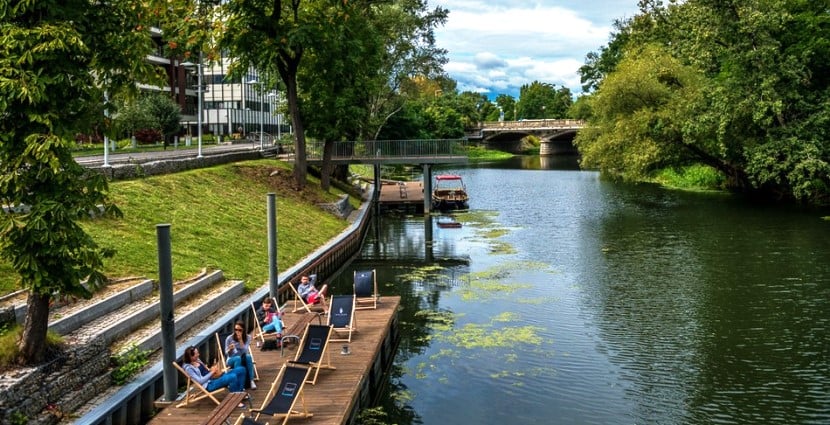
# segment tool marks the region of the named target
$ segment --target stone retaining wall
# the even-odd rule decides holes
[[[110,362],[108,347],[102,338],[80,346],[74,346],[67,349],[62,357],[45,364],[33,368],[14,370],[18,382],[13,387],[0,393],[0,411],[4,412],[1,422],[5,424],[27,424],[48,425],[57,424],[63,416],[63,411],[71,412],[83,405],[89,397],[78,397],[79,393],[90,395],[106,391],[111,385],[109,366]],[[31,417],[22,412],[41,412],[35,417]],[[42,406],[47,406],[45,411]]]
[[[118,164],[107,167],[98,167],[93,169],[102,174],[111,180],[120,180],[137,178],[156,175],[167,174],[247,160],[259,159],[262,158],[262,152],[253,150],[251,151],[231,152],[227,153],[206,155],[200,158],[193,157],[178,159],[168,159],[144,163]]]

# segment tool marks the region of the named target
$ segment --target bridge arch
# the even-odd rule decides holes
[[[486,147],[503,150],[514,153],[519,153],[523,151],[522,139],[527,136],[532,135],[541,139],[540,155],[572,155],[578,153],[573,144],[573,140],[578,131],[585,126],[582,120],[556,119],[542,119],[535,120],[487,122],[481,123],[476,134],[467,136],[470,140],[478,139],[482,141]]]

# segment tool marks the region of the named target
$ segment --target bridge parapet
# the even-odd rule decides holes
[[[482,132],[498,132],[512,130],[549,130],[572,129],[582,129],[586,123],[582,120],[566,119],[540,119],[538,120],[504,121],[490,122],[486,122],[482,123],[480,128]]]

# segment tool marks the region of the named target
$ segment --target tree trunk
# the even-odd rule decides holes
[[[46,339],[48,327],[49,306],[50,296],[37,294],[30,291],[27,301],[27,310],[21,339],[18,346],[20,351],[20,364],[33,365],[42,362],[46,348]]]
[[[303,54],[303,47],[296,47],[292,49],[280,49],[276,63],[277,70],[286,87],[288,107],[294,129],[294,150],[295,154],[293,175],[297,191],[305,187],[307,180],[306,148],[303,122],[299,111],[297,83],[297,76],[299,64]],[[299,0],[295,0],[292,4],[296,20],[297,9],[299,5]]]

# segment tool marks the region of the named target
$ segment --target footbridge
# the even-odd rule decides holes
[[[469,161],[465,150],[469,144],[466,139],[429,139],[425,140],[383,140],[349,141],[334,142],[330,147],[331,151],[329,158],[332,163],[339,164],[444,164],[460,163],[464,164]],[[323,160],[325,143],[321,142],[306,142],[306,163],[320,165]]]
[[[522,151],[522,140],[527,136],[532,135],[541,139],[540,155],[577,154],[576,150],[573,144],[573,140],[578,131],[585,126],[585,122],[581,120],[563,119],[540,119],[534,120],[484,122],[467,133],[467,138],[471,141],[477,141],[491,148],[517,153]]]
[[[431,197],[425,194],[432,194],[432,167],[437,164],[465,164],[469,162],[466,150],[469,143],[466,139],[431,139],[427,140],[378,140],[334,142],[327,147],[330,151],[327,157],[334,164],[373,164],[375,182],[381,182],[381,165],[388,164],[414,164],[421,165],[423,169],[423,197],[424,213],[429,214],[431,210]],[[319,165],[323,164],[325,142],[306,142],[306,162],[310,165]],[[375,184],[375,200],[380,198],[380,184]]]

